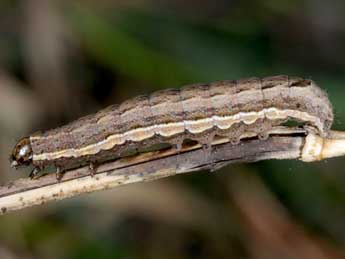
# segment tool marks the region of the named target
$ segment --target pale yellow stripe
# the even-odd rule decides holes
[[[187,129],[190,133],[195,134],[201,133],[215,126],[223,130],[229,128],[236,123],[242,122],[248,125],[255,123],[260,118],[266,118],[272,120],[281,119],[285,119],[289,117],[303,121],[310,122],[318,128],[322,133],[323,129],[323,125],[319,118],[311,115],[305,112],[287,109],[288,110],[281,110],[273,107],[262,110],[258,112],[242,112],[229,116],[218,116],[216,115],[209,118],[194,120],[189,120],[164,124],[154,125],[146,127],[134,129],[120,134],[114,134],[99,142],[77,149],[67,149],[54,152],[38,154],[33,154],[33,160],[52,160],[64,157],[77,157],[96,154],[103,150],[108,150],[113,148],[117,145],[123,144],[127,141],[131,141],[138,142],[152,137],[156,134],[165,137],[170,137],[177,134],[183,133]],[[38,136],[29,137],[32,140],[41,138]]]

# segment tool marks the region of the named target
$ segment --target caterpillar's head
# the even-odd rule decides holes
[[[15,146],[11,155],[10,159],[11,163],[11,167],[17,168],[23,166],[27,166],[31,164],[32,163],[33,153],[29,138],[25,137],[20,140]]]

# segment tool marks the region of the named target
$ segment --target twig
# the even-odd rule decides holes
[[[66,172],[61,182],[57,181],[54,174],[47,174],[35,180],[31,180],[27,178],[20,179],[0,187],[0,214],[56,200],[60,200],[82,194],[111,188],[132,183],[150,181],[178,174],[207,169],[217,169],[230,163],[249,162],[271,159],[300,159],[304,161],[314,161],[333,156],[345,155],[345,133],[333,132],[326,139],[310,134],[306,135],[293,133],[295,134],[270,136],[267,140],[252,139],[244,140],[238,145],[233,145],[225,138],[217,139],[212,146],[212,151],[208,153],[198,144],[185,147],[179,152],[172,149],[141,154],[106,163],[98,167],[94,176],[90,177],[88,167],[83,167]]]

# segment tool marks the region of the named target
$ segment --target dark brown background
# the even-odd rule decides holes
[[[60,125],[86,114],[135,95],[169,87],[177,87],[185,84],[225,79],[282,74],[297,75],[313,79],[328,92],[335,109],[336,118],[334,128],[344,130],[345,114],[344,106],[345,58],[344,52],[345,36],[344,2],[340,0],[324,1],[262,1],[256,0],[239,1],[123,0],[75,1],[3,0],[0,4],[0,162],[2,183],[27,175],[29,170],[16,171],[9,169],[8,157],[12,147],[21,136]],[[28,209],[0,217],[0,258],[256,258],[345,258],[345,186],[344,158],[338,158],[319,163],[307,164],[296,161],[271,161],[227,167],[217,173],[196,173],[145,184],[139,184]]]

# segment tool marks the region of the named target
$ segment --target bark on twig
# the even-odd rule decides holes
[[[178,174],[207,169],[218,169],[223,166],[231,163],[250,162],[271,159],[298,159],[309,161],[325,158],[329,154],[336,155],[326,149],[335,147],[339,149],[339,145],[332,144],[339,143],[343,146],[345,137],[343,133],[332,133],[329,139],[323,139],[312,134],[306,136],[302,134],[282,135],[271,136],[267,140],[251,139],[244,140],[238,145],[232,145],[228,139],[219,139],[213,143],[211,152],[207,152],[200,145],[186,146],[179,152],[171,149],[146,153],[133,156],[106,163],[99,166],[94,177],[89,176],[89,167],[83,167],[66,172],[59,183],[56,179],[55,174],[47,174],[35,180],[31,180],[27,178],[20,179],[0,187],[0,214],[56,200],[60,200],[82,194],[111,188],[132,183],[150,181]],[[345,152],[339,152],[340,156]]]

